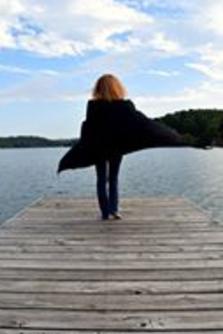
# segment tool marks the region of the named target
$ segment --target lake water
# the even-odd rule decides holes
[[[211,212],[213,218],[223,222],[223,149],[217,148],[210,150],[201,150],[189,148],[179,148],[163,149],[149,149],[130,154],[124,157],[120,172],[120,196],[136,197],[171,195],[177,195],[186,197],[192,200],[203,208]],[[0,149],[0,223],[12,216],[36,199],[41,196],[63,196],[84,197],[95,196],[95,174],[94,167],[76,170],[71,170],[63,172],[58,176],[56,175],[57,163],[62,156],[69,148],[60,147],[58,148],[47,148],[5,149]]]

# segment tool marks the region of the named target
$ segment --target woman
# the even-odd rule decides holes
[[[185,143],[183,138],[176,131],[161,123],[151,119],[143,113],[135,108],[134,102],[126,98],[126,90],[118,78],[110,74],[105,74],[98,79],[93,89],[92,98],[88,101],[87,108],[86,119],[82,124],[80,137],[62,158],[59,163],[57,171],[59,174],[62,170],[81,168],[95,165],[97,180],[97,195],[102,219],[121,219],[119,212],[118,176],[123,155],[147,148],[162,147],[173,147],[190,146]]]
[[[118,211],[119,198],[118,189],[118,176],[122,159],[122,155],[117,153],[116,155],[111,156],[108,160],[102,159],[98,161],[95,165],[97,178],[97,195],[99,204],[101,211],[103,221],[110,218],[117,219],[121,219],[121,216]],[[116,107],[116,101],[124,100],[126,94],[126,90],[118,78],[113,75],[109,74],[105,74],[98,79],[93,89],[93,100],[100,102],[100,100],[109,102],[110,106]],[[88,107],[87,117],[87,121],[93,115],[89,116],[90,112]],[[106,114],[106,109],[102,111]],[[97,130],[100,132],[101,128]],[[100,126],[100,123],[97,125]]]

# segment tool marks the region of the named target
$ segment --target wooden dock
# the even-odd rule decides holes
[[[207,214],[186,199],[172,197],[136,199],[122,199],[121,204],[123,221],[99,221],[97,203],[95,199],[79,199],[62,197],[52,198],[45,197],[38,200],[2,225],[0,229],[0,334],[91,334],[162,333],[182,334],[189,333],[223,333],[223,224],[211,220]]]

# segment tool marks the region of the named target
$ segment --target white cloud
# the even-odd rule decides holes
[[[59,72],[54,70],[48,69],[32,69],[15,66],[12,66],[0,64],[0,72],[3,72],[17,74],[32,76],[35,75],[40,75],[38,74],[49,76],[60,76],[66,73],[64,72]]]
[[[16,73],[17,74],[26,74],[24,75],[28,74],[33,73],[27,69],[14,66],[12,66],[4,65],[0,64],[0,72]]]
[[[156,33],[150,43],[154,49],[165,52],[166,53],[170,55],[180,54],[184,52],[183,51],[178,43],[175,41],[168,39],[163,33],[159,32],[157,33]]]
[[[202,83],[196,87],[192,88],[189,87],[180,92],[168,95],[152,95],[136,96],[134,100],[136,101],[136,105],[138,109],[143,111],[150,117],[157,117],[169,113],[173,113],[174,111],[185,110],[196,108],[216,108],[223,109],[223,102],[222,98],[223,84],[219,84],[207,81]]]
[[[148,13],[117,0],[65,0],[61,1],[51,0],[39,0],[37,5],[35,0],[1,0],[0,5],[0,48],[11,48],[20,49],[35,53],[38,53],[45,57],[59,57],[67,55],[77,55],[93,50],[100,50],[106,52],[125,52],[131,50],[137,50],[139,47],[157,51],[161,54],[178,54],[182,51],[179,41],[170,37],[163,31],[154,17]]]
[[[12,36],[8,33],[8,23],[3,21],[0,21],[0,46],[4,48],[10,48],[14,46],[14,40]]]
[[[0,28],[0,47],[12,47],[42,54],[44,56],[52,56],[75,55],[90,50],[104,50],[121,50],[121,43],[117,38],[113,39],[113,35],[121,34],[130,34],[124,43],[128,46],[128,40],[132,47],[138,38],[131,38],[131,33],[139,31],[153,24],[154,20],[151,16],[142,12],[129,7],[115,0],[96,0],[92,1],[82,0],[64,0],[63,2],[51,0],[40,0],[37,7],[35,0],[10,0],[8,7],[6,0],[2,0],[0,4],[0,21],[2,22]]]
[[[21,49],[32,52],[36,52],[44,56],[49,57],[60,56],[71,55],[75,55],[82,52],[85,47],[80,44],[82,43],[74,42],[71,40],[60,39],[58,36],[52,33],[41,33],[38,37],[34,37],[29,35],[21,35],[18,40],[19,45]]]
[[[148,75],[153,75],[163,77],[172,77],[179,76],[180,74],[180,72],[178,71],[167,71],[155,69],[150,69],[152,70],[148,70],[146,73],[150,74]]]
[[[211,66],[206,64],[198,63],[188,63],[187,66],[196,70],[202,73],[211,79],[218,80],[222,81],[223,79],[223,67],[219,68],[220,67]]]
[[[40,101],[55,102],[72,102],[82,100],[86,100],[89,92],[76,92],[76,93],[72,90],[66,89],[62,89],[58,85],[53,76],[46,76],[43,74],[41,74],[34,79],[32,78],[26,81],[22,84],[16,84],[12,87],[6,88],[0,91],[0,103],[5,103],[5,104],[14,102],[31,103],[35,103]]]
[[[214,44],[210,43],[206,45],[201,47],[197,50],[199,57],[199,62],[194,62],[188,63],[185,65],[196,70],[202,73],[211,79],[219,81],[223,81],[223,50],[221,49],[216,48]]]
[[[40,54],[46,57],[58,57],[66,55],[77,55],[92,50],[99,50],[109,52],[123,52],[147,47],[150,52],[156,49],[160,54],[179,55],[191,51],[205,41],[204,32],[208,30],[219,35],[223,33],[223,21],[221,15],[223,8],[223,0],[198,0],[194,1],[178,0],[98,0],[91,1],[87,0],[39,0],[37,5],[36,0],[0,0],[0,47],[21,49]],[[151,6],[156,8],[156,15],[152,15],[150,11]],[[178,12],[185,14],[178,17]],[[123,33],[125,37],[121,38]]]
[[[25,8],[22,4],[20,0],[1,0],[0,5],[0,47],[7,48],[15,47],[15,40],[11,32],[11,28],[17,26],[18,22],[18,16],[23,14],[25,10]]]
[[[214,44],[210,43],[209,43],[203,47],[199,50],[201,59],[203,61],[209,62],[215,65],[219,65],[223,63],[223,49],[221,48],[216,48]]]
[[[123,2],[130,6],[132,6],[139,9],[142,8],[150,8],[155,6],[158,9],[167,9],[169,10],[180,9],[184,10],[189,9],[192,7],[194,8],[194,2],[186,0],[123,0]]]
[[[210,1],[206,1],[206,6],[201,9],[201,12],[203,16],[203,20],[205,23],[205,29],[209,29],[213,31],[215,33],[221,35],[223,35],[223,22],[222,18],[223,8],[223,0],[212,1],[208,0]]]

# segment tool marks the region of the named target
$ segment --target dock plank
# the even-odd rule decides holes
[[[94,311],[88,312],[84,311],[44,310],[28,310],[18,309],[16,310],[0,310],[0,323],[2,323],[2,327],[38,329],[78,329],[85,330],[89,329],[120,330],[137,330],[141,329],[146,330],[178,330],[185,329],[190,330],[201,329],[205,330],[210,329],[218,329],[223,327],[223,310],[205,311],[173,311],[163,311],[157,312],[153,311],[149,312],[141,311],[137,312],[133,311]]]

